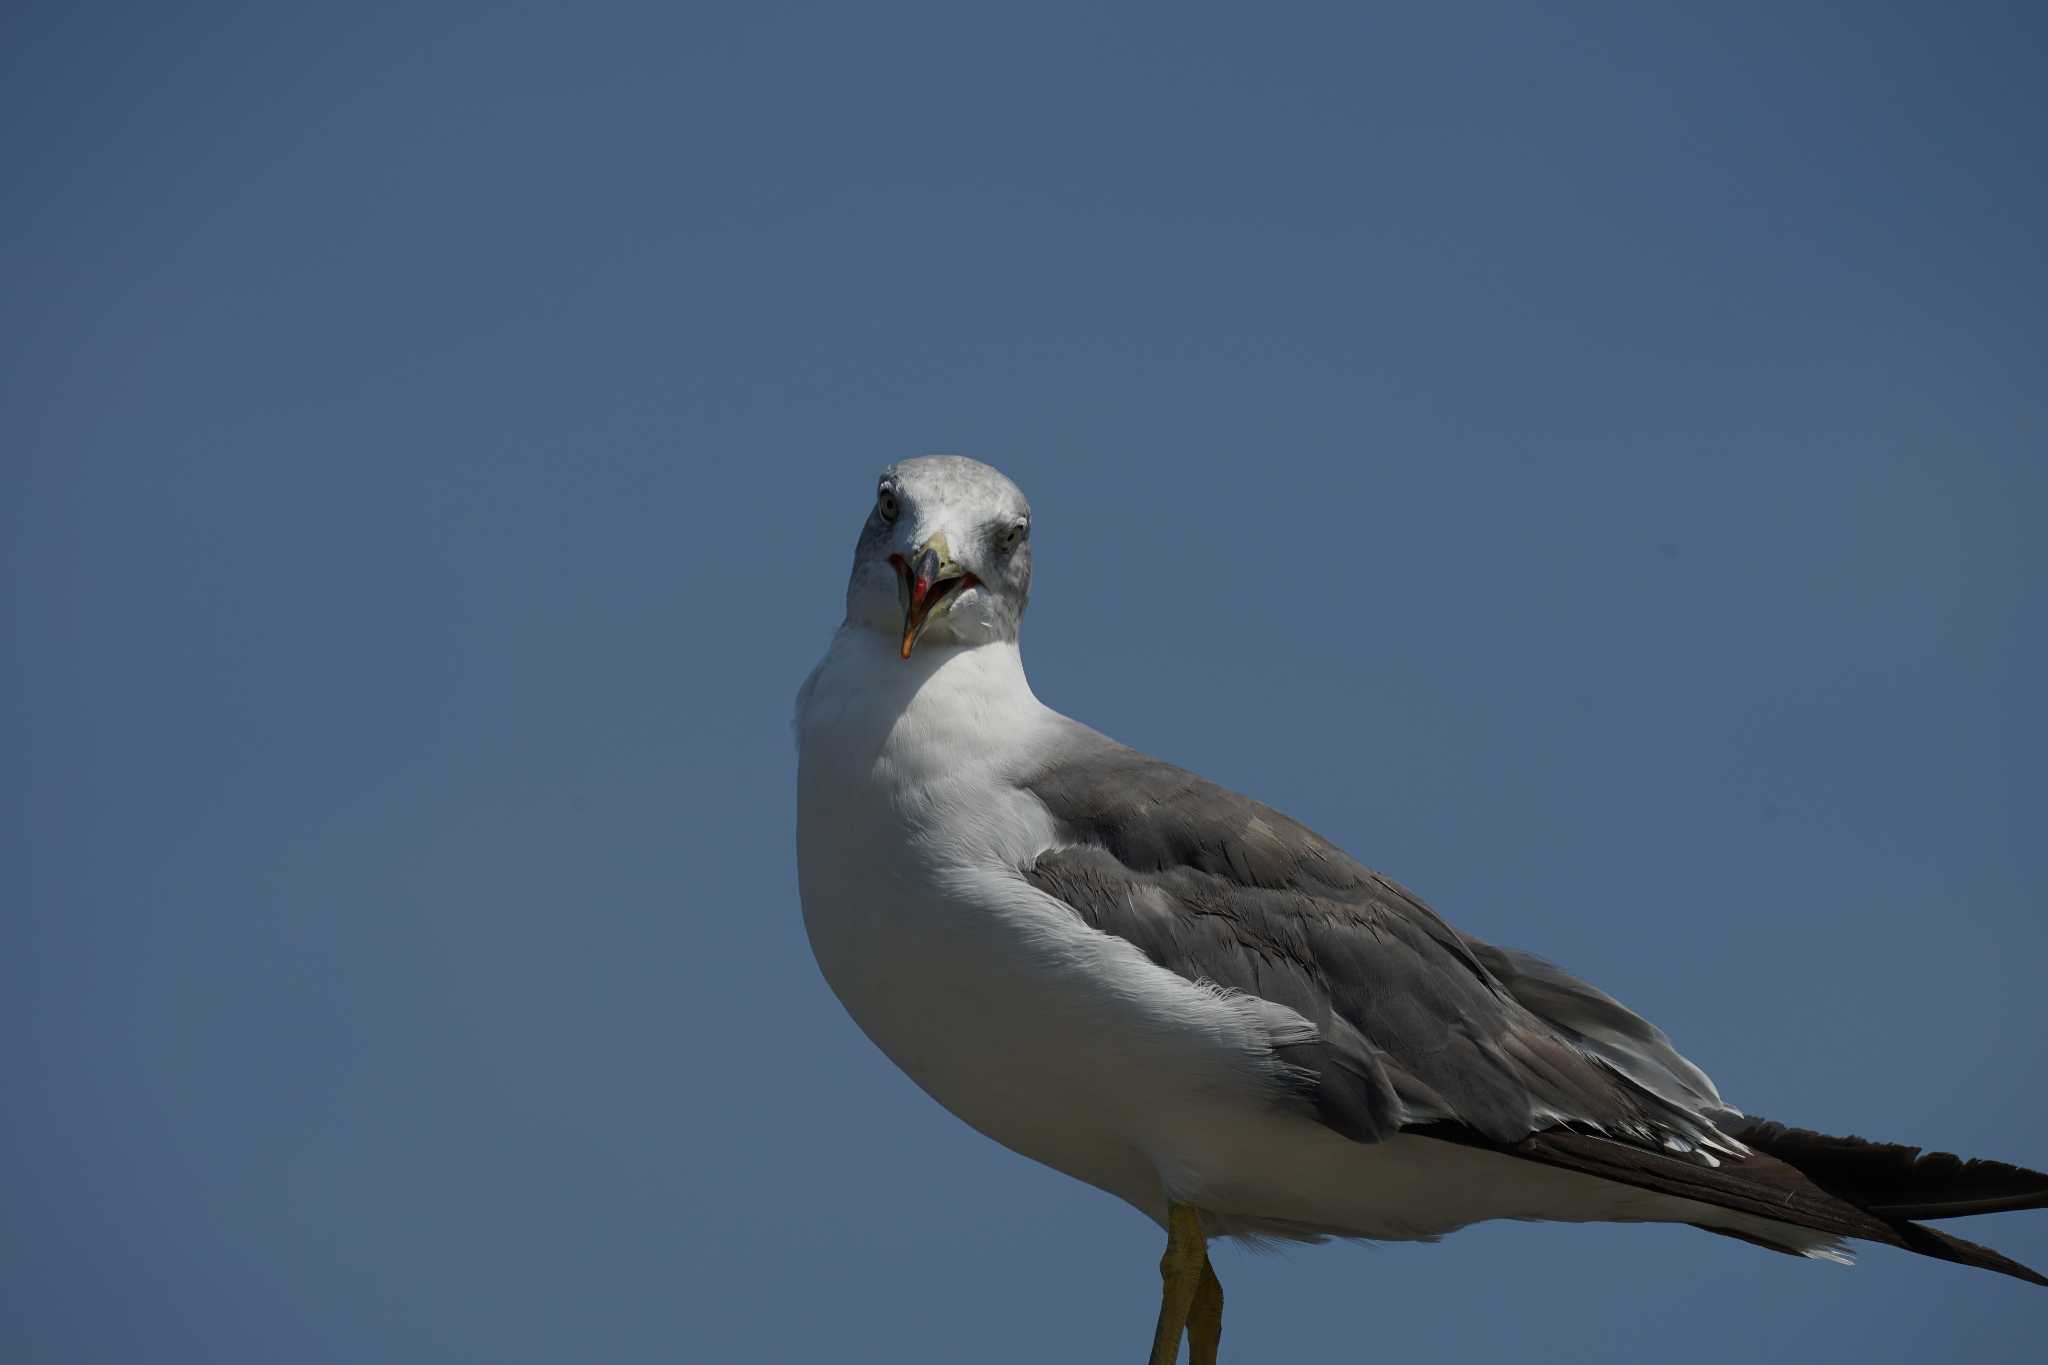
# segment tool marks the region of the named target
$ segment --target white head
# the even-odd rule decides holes
[[[1030,507],[1019,489],[995,468],[960,456],[928,456],[898,462],[881,472],[874,506],[860,535],[847,594],[847,621],[897,639],[902,657],[908,660],[914,647],[958,646],[1017,639],[1031,579]]]

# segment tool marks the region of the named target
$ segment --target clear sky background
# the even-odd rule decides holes
[[[917,1092],[856,1032],[812,966],[794,893],[790,700],[829,636],[877,468],[934,449],[992,460],[1035,500],[1038,585],[1024,645],[1041,696],[1115,735],[1284,807],[1486,937],[1542,951],[1658,1019],[1743,1108],[1811,1125],[2048,1166],[2048,789],[2048,434],[2044,22],[2030,5],[526,5],[13,6],[0,26],[0,501],[5,597],[0,1354],[10,1361],[1137,1360],[1150,1334],[1161,1236],[1128,1208],[989,1144]],[[1874,1247],[1849,1271],[1679,1229],[1490,1225],[1438,1245],[1221,1252],[1230,1360],[2020,1360],[2048,1332],[2048,1292]],[[1954,1227],[2048,1266],[2048,1214]]]

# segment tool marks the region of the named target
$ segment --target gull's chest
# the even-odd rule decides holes
[[[1271,1085],[1269,1049],[1256,1021],[1227,997],[1150,963],[1131,943],[1089,928],[1075,911],[1032,887],[1020,874],[1060,833],[1043,805],[1015,779],[1046,742],[1044,709],[973,684],[973,674],[929,679],[910,697],[887,695],[898,674],[848,667],[828,656],[799,705],[798,873],[807,932],[821,971],[851,1016],[890,1059],[946,1108],[1004,1144],[1147,1207],[1160,1187],[1154,1159],[1187,1164],[1176,1148],[1223,1095],[1265,1096]]]
[[[800,882],[807,928],[827,978],[859,1019],[900,996],[936,992],[999,968],[1045,907],[1016,873],[1053,841],[1051,820],[1037,800],[1004,777],[1020,743],[1038,717],[1036,700],[992,685],[969,659],[921,675],[858,651],[834,649],[806,690],[799,711],[798,845]]]
[[[926,674],[859,649],[833,650],[805,690],[798,710],[800,860],[848,871],[860,866],[885,882],[941,879],[962,866],[1017,867],[1037,856],[1052,841],[1052,822],[1040,803],[1010,778],[1044,712],[1019,679],[1012,686],[973,659],[956,659]]]
[[[1023,880],[1018,870],[1053,842],[1053,823],[1040,802],[1003,776],[1015,738],[1032,719],[977,697],[930,687],[891,715],[826,672],[807,699],[800,725],[799,874],[806,926],[820,969],[855,1021],[895,1062],[948,1107],[1015,1144],[1024,1121],[1009,1108],[1028,1099],[1041,1112],[1047,1095],[1097,1087],[1088,1066],[1100,1025],[1093,997],[1106,993],[1103,977],[1078,968],[1080,956],[1100,951],[1100,936]]]

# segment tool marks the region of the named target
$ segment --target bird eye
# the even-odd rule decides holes
[[[1001,547],[1006,551],[1013,549],[1025,539],[1029,530],[1028,520],[1021,519],[1008,526],[1000,540]]]
[[[878,489],[877,502],[877,509],[885,521],[894,522],[900,513],[900,500],[895,488],[885,484]]]

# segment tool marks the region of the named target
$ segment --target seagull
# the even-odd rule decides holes
[[[1543,959],[1459,933],[1416,896],[1277,810],[1122,745],[1040,703],[1027,681],[1018,641],[1031,583],[1031,507],[997,469],[961,456],[923,456],[884,469],[858,539],[842,623],[796,699],[798,876],[807,935],[824,978],[864,1034],[941,1106],[1000,1144],[1128,1202],[1167,1234],[1150,1365],[1215,1362],[1224,1299],[1208,1241],[1430,1240],[1487,1219],[1682,1223],[1791,1255],[1847,1262],[1852,1237],[2048,1285],[2039,1273],[1920,1221],[2048,1205],[2048,1175],[2014,1166],[1797,1129],[1743,1114],[1651,1022]]]

